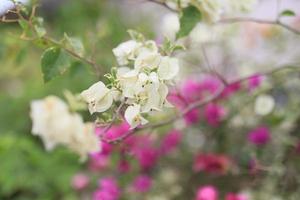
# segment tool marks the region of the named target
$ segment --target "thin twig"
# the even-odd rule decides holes
[[[227,18],[219,20],[216,24],[223,24],[232,23],[249,22],[261,24],[268,24],[272,25],[279,26],[288,30],[296,34],[300,35],[300,30],[296,29],[293,27],[280,21],[279,19],[277,20],[269,20],[259,19],[248,17],[238,17],[234,18]]]
[[[123,101],[123,103],[122,101],[116,110],[115,114],[114,114],[112,119],[110,123],[104,128],[100,135],[101,139],[104,140],[105,140],[104,135],[109,131],[112,126],[116,121],[120,114],[121,110],[125,104],[125,101]]]
[[[146,1],[160,5],[164,7],[173,12],[178,12],[178,10],[171,7],[165,2],[167,1],[155,0],[146,0]]]
[[[219,78],[226,87],[228,84],[227,80],[220,74],[210,62],[207,54],[204,45],[201,45],[201,48],[204,59],[207,65],[207,66],[211,72],[212,73],[218,78]]]

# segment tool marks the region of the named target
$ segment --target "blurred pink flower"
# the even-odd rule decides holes
[[[207,185],[209,186],[204,186],[199,188],[197,192],[197,195],[195,200],[217,200],[218,198],[218,193],[217,189],[213,186]]]
[[[242,194],[228,193],[227,195],[226,193],[225,200],[248,200],[248,197],[246,195]]]
[[[105,177],[107,178],[102,178],[99,182],[99,186],[98,190],[94,192],[93,196],[93,200],[118,200],[120,197],[121,192],[116,180],[114,179],[116,178],[109,177]]]
[[[248,87],[249,91],[252,91],[259,87],[262,83],[264,79],[264,76],[260,74],[256,74],[248,78]]]
[[[200,110],[196,108],[194,109],[193,109],[186,114],[185,113],[184,119],[187,125],[191,125],[196,123],[199,122],[200,118]]]
[[[89,182],[89,177],[84,174],[76,174],[72,179],[72,180],[71,184],[74,189],[77,190],[82,190],[88,186]]]
[[[267,128],[269,127],[262,126],[261,127],[257,127],[257,128],[253,130],[248,133],[248,140],[249,142],[258,146],[264,145],[268,143],[269,142],[271,138],[269,129]]]
[[[220,126],[219,125],[220,123],[224,117],[226,113],[224,108],[220,105],[213,103],[209,103],[209,104],[205,106],[204,113],[205,118],[208,124],[214,127]]]
[[[152,185],[152,181],[151,177],[150,177],[146,175],[141,175],[137,177],[136,177],[134,181],[133,182],[132,186],[134,191],[137,192],[145,192],[149,191]]]
[[[118,171],[122,173],[126,173],[130,171],[130,165],[128,161],[124,159],[121,159],[119,162],[118,167]]]
[[[203,77],[199,80],[191,79],[189,79],[184,82],[179,90],[172,90],[168,96],[168,100],[173,104],[179,108],[180,110],[184,110],[190,103],[201,100],[202,99],[209,95],[213,95],[218,91],[222,84],[220,80],[215,77],[207,75],[208,76]],[[193,109],[184,116],[185,121],[188,125],[197,123],[199,121],[200,117],[200,110],[198,109]]]
[[[161,153],[166,154],[166,153],[170,153],[172,151],[178,146],[181,141],[182,137],[182,133],[180,131],[176,130],[171,130],[170,132],[165,135],[162,139],[162,141],[160,147]]]
[[[143,170],[147,170],[155,166],[157,162],[159,157],[159,153],[158,150],[153,147],[143,147],[145,148],[141,148],[137,151],[136,151],[135,155],[138,161],[140,166]]]
[[[110,162],[110,156],[106,154],[98,153],[92,153],[94,154],[90,154],[89,165],[89,169],[93,171],[98,171],[104,169],[109,166]]]
[[[226,87],[223,91],[221,96],[224,98],[228,98],[233,95],[241,89],[241,85],[240,82],[237,82],[230,84],[227,86]]]
[[[128,151],[133,154],[133,156],[137,159],[142,170],[148,170],[155,166],[158,160],[159,156],[159,149],[157,149],[154,145],[154,140],[153,140],[149,137],[144,135],[141,135],[137,136],[133,136],[127,139],[125,142],[128,148],[129,148]]]
[[[225,155],[219,154],[215,154],[209,153],[205,154],[201,153],[202,154],[199,154],[195,157],[194,162],[193,168],[195,172],[205,171],[206,172],[214,174],[225,174],[228,170],[230,166],[230,158]]]

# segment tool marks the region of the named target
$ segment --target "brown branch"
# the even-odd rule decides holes
[[[204,45],[201,45],[201,48],[203,56],[209,70],[212,73],[218,78],[220,79],[225,86],[229,85],[228,84],[227,79],[226,81],[225,77],[222,76],[210,62],[207,54]]]
[[[166,2],[167,1],[155,0],[146,0],[146,1],[160,5],[164,7],[173,12],[178,12],[178,10],[170,7]]]
[[[220,98],[226,87],[223,87],[217,91],[214,95],[210,96],[203,100],[196,101],[190,104],[182,111],[177,115],[161,122],[156,123],[138,127],[130,130],[125,134],[117,138],[110,140],[106,140],[102,141],[111,144],[117,144],[123,141],[132,135],[139,131],[150,129],[158,128],[169,124],[174,122],[179,119],[184,117],[187,113],[196,108],[199,108],[204,106],[211,102],[212,102]],[[269,76],[281,71],[289,69],[294,70],[300,70],[300,68],[298,67],[294,67],[290,65],[287,65],[280,67],[261,73],[260,74],[264,76]],[[245,77],[243,77],[229,83],[227,84],[229,85],[239,83],[241,83],[248,80],[252,75],[249,76]],[[297,65],[299,65],[298,62]]]
[[[234,23],[249,22],[261,24],[267,24],[272,25],[279,26],[292,32],[298,35],[300,35],[300,30],[297,29],[289,25],[282,22],[278,19],[279,20],[269,20],[259,19],[248,17],[238,17],[234,18],[228,18],[222,19],[217,22],[217,24],[223,24]]]

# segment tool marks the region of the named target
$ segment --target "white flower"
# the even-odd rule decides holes
[[[62,143],[67,143],[68,139],[68,133],[69,125],[72,120],[69,114],[67,105],[63,101],[58,98],[54,96],[50,96],[42,100],[36,100],[31,103],[31,110],[30,115],[33,122],[32,131],[33,135],[37,135],[41,137],[47,150],[52,150],[57,144]],[[66,134],[60,134],[64,132]]]
[[[195,4],[195,5],[203,15],[205,20],[209,22],[216,22],[220,17],[223,11],[223,5],[222,5],[220,0],[197,0]]]
[[[139,47],[136,52],[138,53],[136,54],[137,56],[143,53],[158,53],[158,48],[155,41],[151,40],[147,40],[149,41],[146,41],[142,44],[144,45],[139,46]]]
[[[134,70],[130,70],[129,68],[120,68],[117,72],[117,78],[121,87],[122,91],[122,95],[125,97],[129,98],[133,98],[135,93],[134,88],[135,85],[138,79],[138,71]]]
[[[134,40],[130,40],[128,41],[120,44],[120,45],[113,49],[113,52],[117,59],[119,65],[124,66],[122,65],[127,65],[129,62],[129,60],[133,60],[135,58],[137,49],[140,47],[140,43],[139,43]]]
[[[140,115],[141,106],[136,104],[135,105],[129,106],[128,107],[125,112],[125,117],[126,121],[130,124],[132,130],[133,129],[137,127],[137,126],[141,124],[143,125],[149,122],[144,118]]]
[[[67,106],[63,101],[58,98],[54,96],[50,96],[42,100],[36,100],[31,103],[31,110],[30,115],[33,121],[32,132],[34,135],[38,135],[42,139],[45,146],[46,150],[51,150],[58,145],[62,145],[66,146],[77,153],[83,158],[89,153],[94,152],[100,151],[99,141],[94,133],[94,129],[89,125],[84,124],[81,116],[75,113],[70,113]]]
[[[168,13],[163,17],[161,27],[161,31],[163,35],[171,40],[175,40],[176,38],[176,34],[179,30],[180,28],[180,24],[178,14],[172,13]]]
[[[226,0],[225,3],[226,4],[225,7],[227,4],[227,8],[228,12],[246,11],[250,11],[254,6],[257,2],[257,0]]]
[[[162,57],[161,61],[158,68],[158,75],[161,80],[170,80],[174,78],[178,74],[179,70],[179,62],[177,58],[172,58],[165,56],[166,57]]]
[[[153,70],[153,69],[157,68],[160,62],[161,57],[160,54],[151,52],[144,52],[140,54],[135,61],[134,66],[134,68],[138,71],[139,71],[146,68],[147,69]]]
[[[7,12],[9,10],[14,9],[15,5],[11,0],[1,0],[0,3],[0,16],[1,16]],[[28,2],[28,0],[17,0],[16,2],[24,4],[27,4]]]
[[[112,94],[108,88],[100,81],[91,86],[91,87],[81,93],[82,98],[88,103],[89,110],[91,114],[95,113],[96,112],[103,112],[109,109],[111,106],[113,102],[113,98]]]
[[[261,115],[267,115],[272,112],[273,108],[274,110],[275,103],[274,98],[272,96],[268,95],[261,95],[256,98],[254,109],[256,114]]]
[[[101,151],[101,147],[100,144],[101,144],[95,133],[95,128],[93,124],[91,123],[87,123],[83,124],[83,122],[72,138],[72,142],[70,142],[69,147],[72,150],[81,156],[81,160],[85,160],[88,154],[89,153],[97,152]]]

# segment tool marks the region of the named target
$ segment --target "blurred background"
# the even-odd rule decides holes
[[[29,104],[34,99],[39,99],[51,94],[63,97],[63,90],[69,90],[74,93],[79,93],[88,87],[98,79],[92,72],[90,67],[78,61],[73,63],[71,69],[65,74],[46,84],[43,82],[40,65],[40,57],[43,50],[38,45],[19,39],[21,31],[17,24],[8,24],[0,23],[0,160],[0,200],[17,199],[23,200],[36,199],[42,200],[59,199],[90,199],[89,192],[80,195],[72,185],[72,177],[80,171],[86,171],[87,164],[80,163],[78,157],[64,148],[58,148],[51,152],[46,152],[39,138],[31,136],[31,122],[29,116]],[[157,41],[161,41],[164,36],[174,37],[174,14],[167,9],[159,5],[141,0],[42,0],[37,14],[44,17],[46,27],[52,37],[60,38],[65,34],[82,39],[86,50],[86,54],[93,58],[102,66],[101,72],[109,72],[110,68],[117,65],[111,50],[123,41],[129,39],[127,29],[134,29]],[[276,26],[262,25],[251,23],[240,24],[226,24],[209,27],[199,24],[183,43],[188,47],[188,51],[175,55],[181,59],[182,66],[180,79],[196,75],[205,69],[205,63],[198,48],[204,43],[211,63],[229,80],[248,75],[282,65],[300,62],[298,41],[300,37]],[[300,96],[298,74],[293,74],[286,85],[271,92],[283,107],[290,103],[289,111],[284,111],[279,115],[287,120],[286,113],[291,112],[296,107],[299,111],[299,102],[294,99]],[[246,15],[253,17],[272,20],[276,17],[278,9],[276,0],[261,0],[256,6],[253,12]],[[168,196],[164,199],[193,199],[195,188],[185,188],[184,183],[189,183],[187,176],[181,173],[181,189],[177,197]],[[300,4],[299,0],[285,0],[280,2],[280,10],[291,9],[299,13]],[[178,164],[178,169],[187,169],[188,162],[181,166],[179,162],[184,162],[182,157],[178,162],[174,157],[167,159],[159,166],[166,169]],[[186,140],[200,139],[197,148],[204,142],[203,138],[196,134],[198,128],[192,128],[190,136]],[[300,18],[296,17],[283,19],[287,23],[300,29]],[[246,112],[247,117],[242,119],[251,125],[257,123],[253,116]],[[299,194],[298,184],[300,180],[298,176],[290,189]],[[235,184],[234,189],[244,182],[231,179],[230,183]],[[295,116],[289,116],[290,122],[295,122],[298,116],[294,112]],[[240,104],[248,96],[243,96],[234,102]],[[227,182],[216,181],[221,186],[226,187]],[[182,151],[179,155],[190,156],[189,152]],[[97,185],[97,179],[91,176],[91,181]],[[240,151],[237,149],[232,149],[227,153]],[[277,122],[278,114],[271,119]],[[156,188],[156,194],[163,192]],[[234,118],[236,123],[240,118]],[[295,173],[299,176],[297,167]],[[256,180],[252,179],[254,186]],[[95,190],[91,186],[90,191]],[[124,199],[134,199],[128,197]]]

